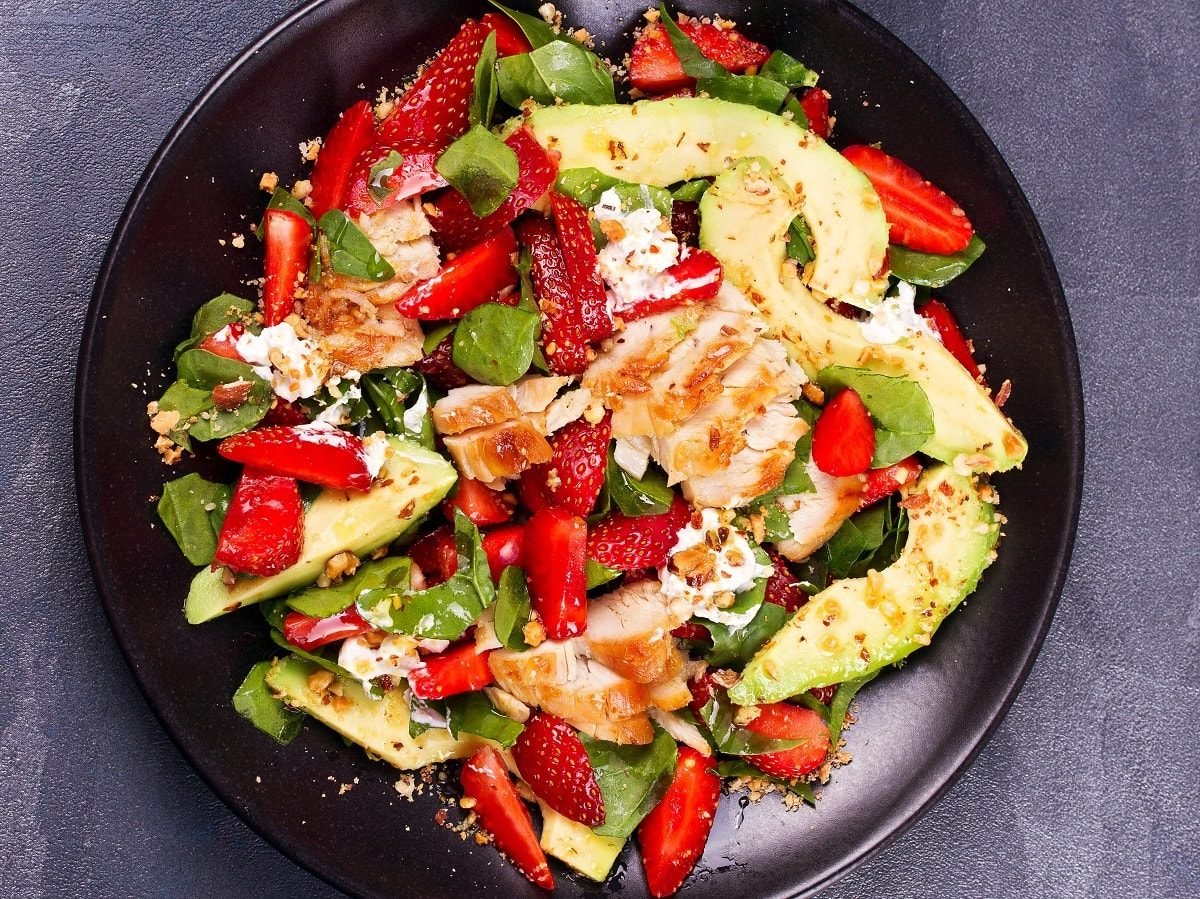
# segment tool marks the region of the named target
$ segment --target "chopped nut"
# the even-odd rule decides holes
[[[232,411],[242,405],[247,399],[253,388],[253,382],[240,379],[226,384],[216,385],[212,390],[212,399],[217,408],[226,411]]]
[[[150,421],[150,426],[152,430],[161,435],[167,435],[176,428],[180,419],[180,413],[176,410],[162,410],[156,412],[152,417]]]
[[[269,171],[263,173],[259,182],[259,189],[267,193],[272,193],[277,189],[279,181],[278,175],[274,172]]]
[[[349,551],[341,551],[327,561],[325,568],[325,575],[333,582],[345,576],[353,576],[360,563],[358,556]]]
[[[742,706],[737,708],[733,720],[735,725],[740,726],[744,726],[754,721],[761,713],[761,707],[757,706]]]
[[[303,179],[295,182],[291,189],[292,196],[299,200],[303,200],[310,196],[313,188],[310,180]]]
[[[600,228],[605,237],[610,241],[619,241],[625,236],[626,232],[620,222],[610,219],[600,221]]]
[[[320,694],[324,693],[330,687],[334,680],[334,674],[328,670],[322,669],[318,669],[309,675],[307,679],[307,684],[310,690],[315,693]]]
[[[476,799],[469,796],[464,796],[458,801],[461,808],[469,810],[474,808],[476,805]]]
[[[819,405],[823,404],[825,400],[824,391],[816,384],[810,381],[804,384],[802,388],[802,393],[805,399],[814,404]]]
[[[545,640],[547,635],[544,627],[542,623],[535,619],[531,619],[523,628],[523,636],[526,643],[531,647],[536,647],[542,644]]]

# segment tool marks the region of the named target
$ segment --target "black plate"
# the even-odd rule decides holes
[[[96,286],[78,369],[76,451],[79,497],[92,567],[117,638],[150,703],[180,749],[228,806],[287,855],[343,889],[362,895],[435,895],[488,889],[511,896],[538,893],[489,847],[479,848],[433,823],[436,803],[427,795],[410,806],[391,789],[396,774],[314,723],[289,748],[278,747],[235,716],[228,699],[249,666],[271,652],[260,617],[249,611],[197,627],[187,627],[180,609],[192,571],[154,517],[148,498],[193,463],[168,472],[152,450],[143,409],[168,383],[169,355],[199,303],[258,274],[261,260],[252,236],[243,251],[218,244],[256,221],[264,198],[255,189],[259,172],[273,169],[289,180],[300,172],[297,142],[325,132],[341,109],[383,84],[396,84],[450,37],[464,17],[481,13],[481,3],[330,0],[303,7],[263,35],[228,67],[187,111],[146,171],[118,227]],[[969,604],[944,625],[933,647],[877,681],[861,698],[862,720],[848,735],[855,763],[837,773],[817,809],[786,813],[774,796],[743,811],[736,797],[724,799],[704,858],[684,891],[689,895],[779,895],[811,892],[865,859],[928,808],[968,765],[1013,700],[1046,632],[1066,571],[1077,517],[1082,468],[1082,409],[1078,364],[1068,313],[1050,256],[1026,201],[992,143],[939,77],[882,27],[843,2],[758,3],[748,14],[736,4],[714,1],[694,10],[748,21],[747,32],[814,65],[836,100],[838,142],[879,141],[961,201],[990,248],[971,271],[945,291],[995,384],[1011,376],[1017,385],[1006,409],[1030,439],[1026,468],[997,479],[1009,524],[999,560]],[[561,2],[571,24],[585,25],[618,55],[645,2]],[[640,864],[628,847],[613,882],[632,895],[644,891]],[[564,895],[600,890],[559,876]],[[357,779],[354,792],[338,798],[338,785]]]

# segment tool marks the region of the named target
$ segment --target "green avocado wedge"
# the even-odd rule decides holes
[[[804,286],[795,265],[786,260],[786,234],[803,203],[765,158],[743,160],[718,177],[702,199],[700,244],[723,263],[725,276],[755,304],[811,379],[827,366],[838,365],[869,369],[887,375],[907,377],[921,385],[933,408],[934,433],[920,451],[962,470],[1001,471],[1020,466],[1028,450],[1025,439],[993,402],[989,394],[936,339],[918,333],[891,345],[872,344],[863,337],[859,324],[835,313]]]
[[[993,561],[1000,525],[991,488],[955,473],[950,466],[941,465],[929,469],[904,491],[909,517],[909,533],[905,548],[895,563],[880,572],[869,572],[867,577],[841,580],[812,597],[752,658],[738,683],[729,691],[730,700],[742,706],[782,700],[816,687],[855,679],[897,662],[929,642],[941,622],[975,588],[984,569]]]
[[[224,570],[205,567],[193,579],[185,605],[186,619],[191,624],[203,623],[237,609],[314,584],[330,557],[346,549],[362,557],[400,537],[446,495],[458,477],[453,466],[439,455],[405,439],[392,436],[383,473],[384,480],[366,492],[324,490],[305,512],[303,545],[299,562],[275,576],[242,579],[229,586],[224,583]]]
[[[560,860],[577,872],[596,882],[605,881],[626,842],[623,838],[599,835],[585,825],[572,820],[555,811],[543,802],[539,801],[543,824],[540,845],[547,854]]]
[[[696,178],[717,176],[742,157],[764,156],[778,167],[779,176],[802,198],[792,215],[803,214],[811,232],[817,258],[804,272],[809,289],[866,309],[874,306],[886,287],[887,224],[876,192],[864,175],[815,134],[787,119],[747,105],[702,98],[674,98],[611,106],[570,105],[537,109],[523,121],[545,147],[560,154],[559,171],[589,167],[626,181],[661,187]]]

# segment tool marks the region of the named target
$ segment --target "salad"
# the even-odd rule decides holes
[[[258,297],[222,294],[202,305],[174,355],[178,378],[147,411],[164,462],[214,450],[231,465],[232,484],[188,474],[164,484],[157,512],[197,572],[184,607],[193,625],[256,605],[278,650],[250,670],[232,702],[250,723],[284,744],[312,717],[400,770],[462,758],[460,808],[532,883],[554,888],[549,856],[600,882],[635,833],[652,895],[675,893],[703,852],[722,788],[781,793],[789,808],[815,803],[813,787],[850,759],[844,737],[852,697],[881,671],[926,644],[991,563],[1003,521],[989,475],[1021,465],[1027,443],[1001,410],[1011,386],[992,392],[948,306],[932,296],[985,251],[963,208],[878,145],[831,146],[831,98],[803,62],[746,37],[731,23],[649,10],[619,66],[606,61],[547,4],[540,18],[498,6],[466,23],[405,89],[354,102],[321,140],[305,143],[312,173],[288,186],[270,172],[259,183],[271,196],[257,231],[266,261]]]

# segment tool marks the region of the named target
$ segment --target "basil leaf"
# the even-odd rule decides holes
[[[685,202],[699,202],[711,184],[711,179],[700,178],[684,182],[671,191],[671,196],[674,201]]]
[[[458,738],[461,733],[469,733],[495,742],[506,748],[512,745],[524,729],[522,724],[498,712],[483,692],[470,692],[449,697],[444,701],[448,729],[453,737]]]
[[[783,791],[789,792],[799,796],[809,805],[815,805],[816,798],[810,783],[801,780],[784,778],[768,774],[764,772],[742,759],[721,760],[717,767],[717,774],[723,778],[751,778],[772,783]]]
[[[606,487],[611,498],[622,514],[632,517],[663,514],[669,510],[674,498],[674,491],[667,486],[665,473],[653,468],[648,469],[644,478],[640,480],[632,477],[616,463],[611,445],[608,451],[608,462],[605,478]]]
[[[315,618],[325,618],[338,614],[356,602],[361,594],[368,590],[383,588],[398,590],[406,589],[411,584],[412,562],[408,557],[386,557],[380,560],[362,564],[356,574],[338,584],[325,587],[313,586],[289,595],[285,601],[287,606],[293,610]]]
[[[177,360],[182,353],[196,347],[206,338],[220,331],[227,325],[249,318],[257,308],[253,302],[228,293],[223,293],[202,305],[194,315],[190,335],[175,348],[173,358]]]
[[[513,383],[527,372],[532,362],[535,343],[539,325],[539,317],[528,311],[493,302],[476,307],[464,316],[455,331],[452,353],[452,360],[457,367],[478,382],[496,386],[505,386]]]
[[[552,27],[539,17],[530,15],[504,6],[494,0],[489,0],[491,4],[511,19],[521,30],[533,48],[538,48],[564,38],[552,29]]]
[[[711,97],[758,108],[771,113],[779,112],[788,95],[787,87],[770,79],[753,75],[731,75],[727,74],[715,77],[700,77],[697,81],[697,95],[706,94]]]
[[[624,207],[631,209],[653,207],[669,220],[672,209],[672,196],[667,190],[649,185],[632,183],[608,175],[592,167],[582,167],[560,171],[555,182],[555,191],[572,197],[589,209],[597,205],[603,193],[610,189],[615,190]]]
[[[336,663],[337,643],[314,652],[304,650],[288,642],[280,630],[272,628],[269,632],[269,636],[276,645],[283,649],[300,658],[318,665],[340,677],[344,677],[352,681],[357,679],[347,670]]]
[[[392,149],[385,157],[372,164],[369,171],[367,184],[369,193],[376,202],[383,204],[396,188],[388,186],[388,182],[392,175],[402,166],[404,159],[403,155]]]
[[[281,209],[297,215],[304,219],[312,227],[316,227],[317,223],[311,212],[302,201],[293,196],[290,191],[283,188],[277,188],[273,193],[265,209]],[[261,223],[257,231],[261,232]]]
[[[759,508],[763,518],[764,535],[763,543],[773,543],[791,539],[793,535],[788,514],[777,504],[772,504]]]
[[[509,565],[503,571],[499,580],[495,612],[494,625],[497,637],[507,649],[521,651],[529,648],[523,636],[523,629],[530,619],[531,609],[531,601],[523,571],[519,567]]]
[[[788,257],[802,266],[815,259],[815,253],[812,245],[811,232],[803,215],[797,215],[789,227],[786,252]]]
[[[627,838],[642,820],[660,801],[671,781],[676,763],[677,748],[674,739],[664,731],[655,726],[655,737],[649,745],[620,745],[596,739],[585,734],[579,735],[592,766],[604,800],[605,822],[593,830],[599,835]]]
[[[729,755],[756,755],[782,751],[802,745],[806,740],[773,739],[738,726],[734,722],[735,706],[729,702],[724,690],[716,689],[700,711],[700,718],[708,728],[717,751]]]
[[[615,92],[611,72],[596,55],[574,43],[556,39],[528,53],[509,56],[498,60],[499,93],[504,102],[517,109],[527,98],[543,105],[554,105],[556,101],[593,105],[615,104]]]
[[[711,666],[738,669],[743,668],[766,641],[785,625],[789,617],[785,609],[773,603],[762,602],[754,619],[742,628],[735,628],[698,618],[692,620],[708,629],[714,645],[704,656]]]
[[[691,77],[698,79],[715,78],[728,75],[729,71],[715,61],[705,56],[696,45],[681,29],[674,18],[668,13],[664,4],[659,3],[659,20],[663,25],[686,74]]]
[[[267,660],[254,665],[233,695],[232,703],[236,711],[257,728],[279,743],[285,745],[289,743],[298,735],[305,717],[304,713],[294,711],[272,693],[266,683],[265,677],[272,663]]]
[[[323,215],[318,224],[328,241],[330,264],[335,272],[362,279],[376,281],[388,281],[395,277],[395,270],[382,256],[359,227],[340,210],[330,210]]]
[[[806,691],[794,697],[794,701],[816,712],[826,724],[828,724],[830,715],[830,708],[826,704],[822,702],[810,691]]]
[[[889,257],[892,276],[918,286],[940,288],[967,270],[984,252],[986,245],[976,234],[964,249],[957,253],[948,255],[929,254],[895,245],[889,247]]]
[[[815,86],[818,82],[818,74],[784,51],[775,50],[759,72],[760,76],[777,82],[791,89]]]
[[[494,32],[489,32],[486,38],[474,71],[474,84],[469,113],[469,121],[472,126],[480,125],[486,128],[490,126],[497,98],[496,65],[497,58],[496,37]]]
[[[436,169],[448,182],[466,198],[474,214],[481,218],[493,213],[501,206],[518,182],[519,170],[517,157],[514,151],[483,125],[475,125],[450,145],[437,160]]]
[[[586,565],[586,590],[591,590],[610,582],[621,576],[622,572],[607,567],[588,558]]]
[[[390,368],[380,369],[362,377],[360,381],[364,394],[387,432],[411,439],[430,449],[434,447],[434,435],[430,412],[430,401],[428,387],[423,376],[407,369]]]
[[[830,738],[830,744],[836,751],[845,722],[845,718],[851,702],[859,690],[870,682],[879,674],[879,669],[861,678],[844,682],[839,685],[838,690],[830,704],[829,720]]]
[[[879,468],[894,464],[920,450],[934,432],[932,408],[924,391],[918,383],[903,377],[892,377],[868,370],[843,366],[828,366],[818,374],[817,381],[829,397],[849,386],[857,392],[870,413],[876,428],[876,446],[871,468]]]
[[[232,486],[207,481],[195,472],[164,484],[156,509],[161,520],[187,559],[194,565],[209,565],[213,560],[220,531],[232,492]]]

